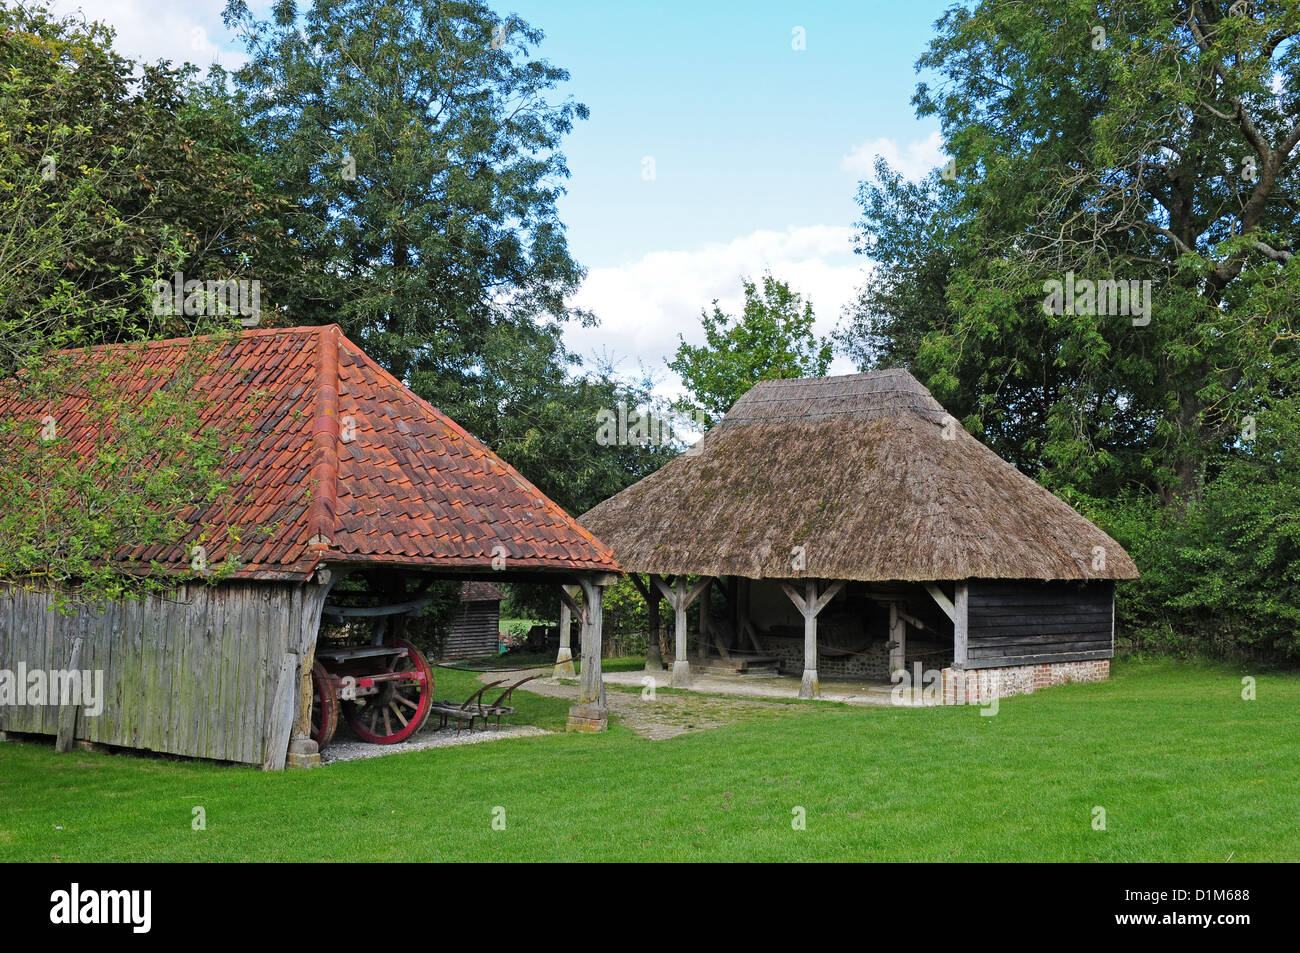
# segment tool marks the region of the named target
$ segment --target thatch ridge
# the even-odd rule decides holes
[[[936,581],[978,578],[1079,580],[1134,578],[1138,571],[1120,545],[1064,502],[997,456],[953,420],[925,388],[905,370],[897,369],[834,377],[764,382],[753,387],[693,449],[583,515],[578,520],[611,548],[624,570],[665,574],[739,575],[754,578],[818,578],[869,581]]]

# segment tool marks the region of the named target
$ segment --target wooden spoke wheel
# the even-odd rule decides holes
[[[343,713],[351,729],[364,741],[379,744],[393,744],[407,739],[422,727],[430,712],[434,689],[433,671],[424,656],[409,642],[396,640],[391,647],[407,649],[405,656],[387,656],[384,661],[385,668],[371,675],[397,675],[402,677],[377,682],[378,691],[354,701],[342,701]]]
[[[322,750],[331,742],[337,728],[339,709],[339,702],[331,679],[320,662],[316,660],[311,669],[312,693],[311,726],[311,737]]]

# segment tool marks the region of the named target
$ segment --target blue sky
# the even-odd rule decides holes
[[[572,75],[564,91],[592,110],[563,146],[572,175],[560,207],[574,255],[590,271],[573,303],[597,312],[601,327],[568,331],[568,347],[585,357],[607,356],[629,371],[643,365],[661,376],[661,391],[674,393],[677,382],[663,365],[681,338],[699,341],[699,312],[715,299],[734,314],[741,301],[740,276],[756,277],[769,269],[813,301],[822,334],[834,327],[871,264],[851,254],[856,186],[878,152],[915,177],[942,161],[937,122],[917,120],[909,102],[918,78],[913,65],[928,44],[934,22],[952,1],[778,3],[769,0],[608,4],[559,0],[516,0],[495,5],[503,15],[515,13],[547,34],[538,53]],[[220,22],[221,0],[54,0],[60,13],[78,9],[117,28],[119,49],[126,55],[238,66],[240,51]],[[802,28],[803,49],[794,49],[795,28]],[[853,370],[843,359],[832,370]],[[270,6],[253,0],[254,11]]]
[[[571,72],[570,93],[591,108],[591,118],[576,130],[565,149],[573,175],[563,210],[577,258],[592,268],[612,265],[647,252],[728,240],[760,230],[853,222],[855,177],[840,166],[856,143],[884,138],[906,143],[925,138],[938,124],[917,122],[909,103],[916,81],[914,65],[946,3],[929,0],[907,3],[824,2],[810,5],[770,2],[712,4],[683,2],[612,5],[609,13],[593,14],[591,5],[537,0],[513,5],[512,10],[547,33],[543,54]],[[792,50],[792,30],[804,28],[806,50]],[[641,177],[644,156],[655,158],[655,180]]]

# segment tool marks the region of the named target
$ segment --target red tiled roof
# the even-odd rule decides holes
[[[399,382],[332,326],[247,330],[220,351],[198,388],[211,399],[204,413],[204,426],[220,428],[245,445],[227,467],[236,480],[226,499],[183,516],[195,528],[182,546],[123,554],[179,570],[189,566],[191,548],[208,526],[208,565],[217,566],[233,555],[241,563],[236,578],[303,579],[323,564],[385,564],[469,572],[495,569],[536,571],[619,571],[609,549],[473,436]],[[128,350],[122,385],[143,393],[163,385],[182,360],[190,339],[173,339]],[[78,454],[93,454],[94,443],[81,398],[65,398],[56,405],[18,402],[0,395],[0,415],[56,416],[60,434]],[[224,542],[229,527],[239,527],[239,542]]]

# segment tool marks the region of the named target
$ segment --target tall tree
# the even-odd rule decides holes
[[[588,317],[565,305],[584,273],[570,255],[555,203],[568,172],[559,141],[588,110],[573,101],[552,102],[551,93],[569,74],[532,55],[543,34],[515,16],[502,20],[484,3],[431,0],[314,0],[301,15],[292,0],[276,2],[270,22],[255,20],[242,0],[229,0],[224,18],[248,46],[249,62],[232,76],[255,135],[272,156],[282,192],[293,202],[290,229],[314,267],[286,300],[293,322],[336,322],[384,366],[479,433],[498,412],[488,401],[512,328],[515,344],[545,366],[556,352],[531,326]]]
[[[569,74],[534,54],[544,35],[518,17],[499,18],[486,3],[431,0],[315,0],[301,10],[290,0],[275,3],[270,21],[255,20],[242,0],[229,0],[224,17],[248,46],[249,62],[230,78],[254,136],[267,150],[281,190],[292,205],[287,228],[309,264],[285,300],[288,319],[301,324],[340,322],[346,333],[415,391],[440,407],[565,505],[582,510],[618,489],[604,464],[620,451],[602,450],[599,464],[592,459],[593,390],[561,342],[560,329],[570,320],[594,324],[594,316],[566,304],[584,274],[571,256],[555,204],[568,173],[561,142],[587,109],[554,93]]]
[[[153,312],[152,282],[182,270],[189,279],[222,281],[243,275],[262,247],[276,248],[272,201],[260,193],[257,158],[246,151],[230,110],[192,83],[192,69],[134,64],[112,50],[113,32],[99,23],[57,18],[40,4],[0,10],[0,290],[0,474],[0,579],[77,587],[92,598],[128,595],[170,584],[147,574],[147,564],[124,565],[124,552],[174,544],[186,528],[185,507],[211,503],[230,488],[221,466],[237,448],[239,434],[207,432],[200,425],[207,400],[198,384],[234,324],[233,317]],[[123,391],[138,356],[133,346],[147,337],[217,332],[179,355],[168,385],[145,394]],[[71,405],[85,424],[74,443],[66,434]],[[86,352],[85,345],[124,343],[117,351]]]
[[[1013,3],[990,0],[947,12],[920,66],[938,74],[939,83],[917,88],[918,114],[939,117],[953,162],[936,187],[952,191],[927,212],[934,233],[948,234],[936,259],[948,271],[926,291],[928,316],[911,307],[906,313],[931,326],[896,324],[920,371],[943,400],[965,389],[972,429],[987,428],[993,415],[1031,422],[1020,435],[1020,462],[1038,460],[1050,480],[1102,493],[1137,483],[1170,497],[1195,495],[1212,457],[1231,450],[1243,416],[1291,399],[1290,370],[1297,357],[1290,309],[1275,307],[1300,291],[1294,263],[1300,178],[1300,10],[1288,3],[1167,2],[1152,0],[1102,5],[1083,1]],[[1095,313],[1095,301],[1068,308],[1048,302],[1048,282],[1151,281],[1150,310],[1141,316]],[[896,248],[906,206],[885,204],[885,217],[863,226],[877,239]],[[873,282],[877,292],[900,275],[901,253]],[[864,342],[861,321],[850,335]]]
[[[138,64],[115,53],[109,27],[77,18],[58,19],[40,4],[0,9],[0,209],[6,225],[0,232],[0,376],[48,347],[135,339],[150,333],[186,333],[194,324],[183,315],[157,315],[152,312],[151,282],[183,272],[188,280],[270,279],[265,262],[282,245],[275,217],[278,200],[265,192],[263,171],[228,106],[195,84],[193,67],[174,69],[166,64]]]
[[[769,273],[763,275],[761,288],[750,280],[742,279],[745,301],[740,317],[725,314],[715,299],[711,313],[706,310],[700,313],[706,340],[704,346],[688,345],[682,337],[674,357],[668,364],[681,378],[690,396],[679,403],[677,409],[702,415],[710,426],[719,421],[742,395],[760,381],[824,375],[832,358],[832,343],[815,335],[813,305]]]

